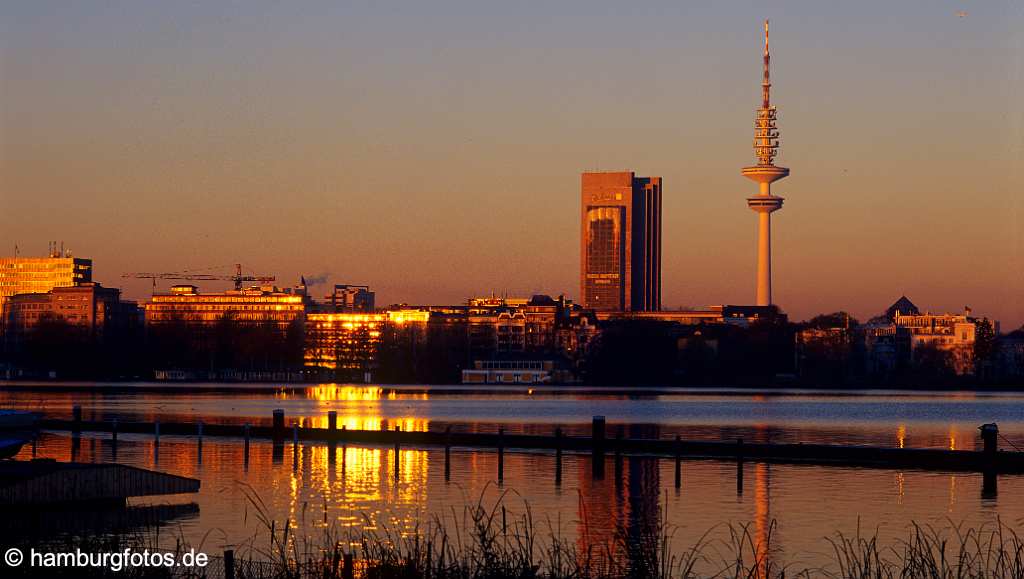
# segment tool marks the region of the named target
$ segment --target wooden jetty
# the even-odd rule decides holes
[[[43,459],[26,461],[0,461],[0,505],[35,505],[44,504],[124,501],[128,497],[189,493],[197,493],[201,484],[199,480],[117,464],[66,463]]]
[[[750,443],[741,439],[730,441],[705,441],[658,439],[607,438],[604,417],[594,417],[591,436],[563,436],[559,428],[554,436],[522,435],[504,433],[471,433],[446,431],[350,430],[337,428],[337,416],[334,411],[328,412],[328,428],[286,427],[283,410],[274,410],[271,426],[188,423],[159,423],[81,420],[81,411],[76,409],[74,420],[42,419],[38,425],[41,429],[57,430],[109,432],[116,443],[118,433],[151,434],[158,440],[160,435],[181,435],[198,437],[200,444],[203,436],[243,438],[247,446],[251,437],[282,442],[286,439],[335,443],[428,447],[494,449],[501,455],[508,449],[555,451],[559,458],[562,452],[591,453],[597,458],[606,454],[683,458],[886,468],[997,473],[1024,473],[1024,453],[997,450],[998,430],[994,424],[980,426],[984,451],[815,444]]]

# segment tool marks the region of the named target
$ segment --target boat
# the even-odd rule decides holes
[[[21,449],[30,439],[26,437],[12,437],[8,438],[0,438],[0,460],[13,458],[19,453]]]
[[[0,409],[0,430],[26,430],[33,429],[40,417],[39,413],[25,411],[6,409]]]

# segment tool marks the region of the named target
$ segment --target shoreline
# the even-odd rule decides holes
[[[628,386],[544,385],[439,385],[308,382],[233,382],[121,381],[82,381],[2,380],[0,390],[76,391],[88,389],[109,392],[158,392],[175,393],[208,392],[262,393],[295,391],[325,386],[364,388],[378,388],[387,392],[441,395],[496,394],[569,395],[604,395],[663,396],[667,395],[712,396],[837,397],[885,396],[890,397],[974,397],[1024,397],[1024,386],[1004,387],[980,386],[975,389],[930,387],[921,389],[882,387],[834,388],[743,386]]]

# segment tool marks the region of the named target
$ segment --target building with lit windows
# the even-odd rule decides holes
[[[590,172],[582,174],[581,201],[581,273],[580,286],[582,307],[596,311],[655,311],[661,309],[662,181],[660,177],[636,177],[633,172]]]
[[[979,324],[991,324],[993,336],[999,335],[999,322],[976,317],[968,307],[961,314],[921,312],[905,295],[877,318],[858,328],[864,339],[867,368],[869,373],[883,374],[902,369],[921,359],[923,352],[936,351],[946,356],[951,370],[959,375],[975,373],[975,350]]]
[[[134,302],[120,300],[120,289],[103,287],[97,283],[90,282],[69,287],[56,287],[44,293],[22,293],[10,297],[7,301],[5,327],[14,340],[49,321],[66,324],[84,330],[89,337],[100,340],[109,331],[124,330],[135,326],[140,318],[138,305]]]
[[[305,320],[305,337],[304,362],[307,367],[346,372],[362,377],[376,366],[384,329],[388,315],[383,313],[309,313]]]
[[[194,285],[174,285],[169,292],[154,294],[149,302],[144,304],[146,327],[171,323],[183,323],[189,326],[212,326],[226,319],[241,324],[272,324],[283,331],[295,322],[303,322],[308,302],[306,295],[301,289],[279,288],[275,286],[261,286],[223,292],[203,293]]]
[[[954,372],[961,375],[974,373],[974,350],[978,320],[972,317],[970,309],[966,308],[963,314],[935,314],[929,313],[905,315],[901,313],[896,314],[894,322],[896,327],[904,329],[909,336],[911,360],[915,359],[915,354],[923,348],[933,348],[942,352],[947,352]],[[994,327],[994,333],[998,334],[998,323]]]
[[[372,313],[375,308],[375,292],[369,291],[369,286],[361,285],[335,284],[332,293],[326,296],[321,309],[331,312],[357,312]]]
[[[49,257],[35,258],[0,258],[0,306],[11,296],[19,294],[42,294],[59,287],[71,287],[92,282],[92,260],[72,257],[66,254],[52,253]]]

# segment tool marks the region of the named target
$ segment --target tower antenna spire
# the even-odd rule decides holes
[[[769,40],[769,21],[767,18],[764,23],[765,36],[765,40],[763,60],[762,104],[763,108],[770,108],[770,63]]]
[[[781,209],[784,199],[771,193],[771,184],[789,175],[789,169],[775,165],[774,160],[778,153],[779,143],[779,132],[777,126],[777,111],[770,101],[770,73],[769,22],[766,18],[764,22],[764,37],[762,99],[761,107],[756,112],[753,144],[757,165],[742,168],[742,175],[758,183],[759,189],[757,194],[747,199],[748,207],[758,214],[758,236],[757,305],[762,306],[772,305],[771,244],[771,213]]]

